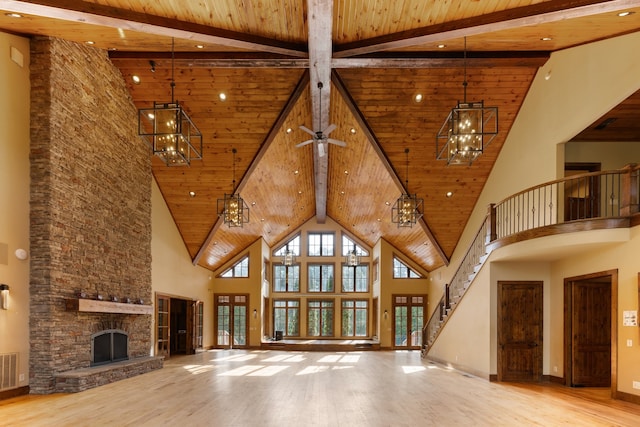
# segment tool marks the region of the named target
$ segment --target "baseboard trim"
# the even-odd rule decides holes
[[[24,387],[20,387],[13,389],[7,390],[0,392],[0,400],[10,399],[11,398],[15,397],[29,394],[30,390],[30,386],[22,386]]]
[[[630,403],[639,404],[640,406],[640,396],[624,392],[619,391],[615,391],[613,397],[615,399],[625,401]]]

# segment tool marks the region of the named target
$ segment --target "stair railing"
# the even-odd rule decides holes
[[[630,164],[619,170],[595,172],[571,176],[535,186],[515,194],[494,205],[489,205],[489,211],[451,280],[445,287],[443,295],[429,320],[423,327],[422,354],[426,354],[491,251],[495,241],[521,233],[565,223],[595,219],[628,218],[640,213],[640,164]],[[532,233],[528,238],[537,237],[541,234]]]

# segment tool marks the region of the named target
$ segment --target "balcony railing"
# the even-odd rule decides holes
[[[531,231],[551,228],[560,224],[591,220],[630,218],[640,211],[640,165],[632,164],[618,170],[576,175],[539,185],[525,190],[513,195],[494,205],[490,205],[488,214],[482,224],[449,284],[445,285],[445,290],[437,308],[423,329],[423,355],[427,352],[491,251],[497,247],[496,242],[512,243],[509,239],[518,236],[524,236],[521,240],[538,237],[545,234]]]

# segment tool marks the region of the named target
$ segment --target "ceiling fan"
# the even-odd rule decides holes
[[[337,126],[334,124],[332,124],[322,131],[314,132],[308,128],[302,125],[298,127],[308,133],[314,137],[312,139],[305,141],[296,145],[296,147],[299,147],[315,142],[318,144],[318,149],[319,157],[323,157],[325,154],[325,148],[324,144],[329,143],[343,147],[346,147],[346,143],[342,141],[330,138],[328,138],[328,134],[334,130]]]
[[[328,137],[329,134],[338,127],[334,124],[331,124],[323,130],[315,132],[303,125],[298,127],[312,136],[312,138],[296,145],[297,149],[298,148],[311,143],[316,142],[318,147],[318,154],[320,158],[326,155],[325,144],[329,143],[343,147],[347,145],[345,142]],[[318,88],[321,92],[323,86],[322,82],[318,82]],[[319,112],[322,113],[321,103],[322,99],[320,94]],[[318,120],[319,123],[322,120]],[[319,115],[318,119],[320,119]]]

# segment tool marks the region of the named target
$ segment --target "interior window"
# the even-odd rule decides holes
[[[308,233],[308,255],[311,256],[328,256],[326,257],[334,256],[334,243],[335,237],[333,233]]]
[[[419,278],[422,276],[399,259],[394,256],[393,261],[393,278]]]
[[[227,270],[221,274],[221,277],[229,278],[234,277],[249,277],[249,256],[247,255],[234,264],[234,265]]]

